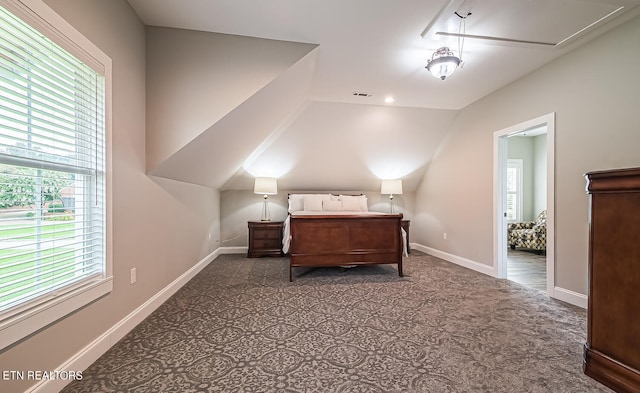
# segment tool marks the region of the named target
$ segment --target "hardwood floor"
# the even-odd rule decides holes
[[[509,247],[507,255],[508,265],[507,274],[508,279],[539,290],[546,291],[546,282],[547,278],[546,271],[546,256],[543,254],[539,255],[531,251],[517,249],[512,251]]]

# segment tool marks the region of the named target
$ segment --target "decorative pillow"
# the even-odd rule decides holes
[[[349,211],[360,211],[364,212],[368,212],[368,200],[366,196],[367,195],[341,195],[339,196],[341,200],[348,199],[357,199],[359,204],[359,208],[356,210],[350,205],[350,207]]]
[[[293,194],[289,195],[289,213],[291,213],[304,210],[304,204],[303,195],[297,194]]]
[[[342,194],[341,198],[342,206],[341,210],[344,211],[360,211],[360,197],[352,196],[343,196]]]
[[[367,212],[368,212],[368,201],[366,195],[363,195],[359,197],[360,201],[360,211]]]
[[[321,195],[305,195],[304,198],[304,210],[307,211],[322,211],[322,205],[323,199]]]
[[[304,197],[312,196],[313,197],[317,197],[321,198],[322,201],[329,200],[331,200],[331,195],[329,194],[298,194]]]
[[[324,212],[325,211],[341,211],[342,203],[340,200],[333,200],[327,201],[325,200],[322,207]]]

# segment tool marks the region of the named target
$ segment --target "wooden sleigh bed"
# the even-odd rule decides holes
[[[289,278],[293,282],[293,267],[302,267],[351,266],[377,264],[397,264],[398,274],[402,277],[403,236],[401,226],[403,214],[387,214],[363,212],[339,212],[342,214],[314,211],[315,214],[293,213],[288,218],[288,229],[289,241],[288,250],[290,255]]]

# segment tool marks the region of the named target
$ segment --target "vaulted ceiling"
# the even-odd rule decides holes
[[[404,178],[406,190],[414,190],[458,110],[530,72],[621,22],[620,15],[638,14],[640,0],[407,0],[399,1],[377,0],[128,0],[147,28],[147,170],[151,174],[221,189],[251,189],[253,176],[277,176],[282,190],[378,190],[381,178]],[[445,45],[463,59],[463,66],[444,81],[433,77],[424,68],[433,51]],[[387,96],[394,97],[394,103],[384,103]]]

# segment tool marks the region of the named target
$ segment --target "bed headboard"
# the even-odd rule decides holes
[[[366,195],[362,194],[358,195],[349,195],[339,194],[337,195],[329,193],[325,194],[313,194],[288,194],[288,212],[291,213],[299,211],[313,211],[317,212],[321,211],[332,212],[343,211],[364,212],[368,212],[368,203]]]

